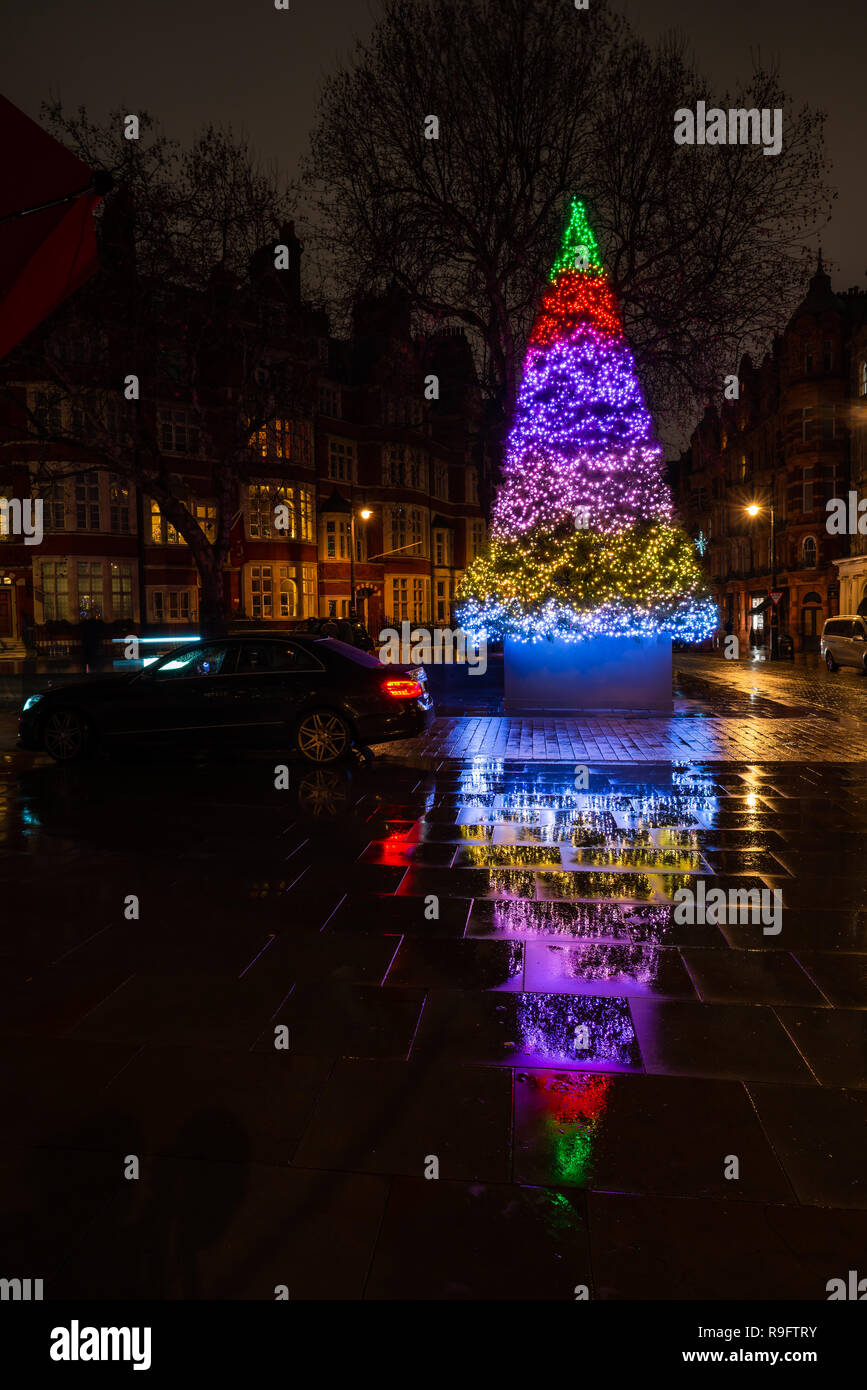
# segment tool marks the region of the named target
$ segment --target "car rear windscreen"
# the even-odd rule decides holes
[[[322,638],[317,644],[317,648],[321,646],[334,651],[338,654],[360,665],[372,668],[379,668],[383,665],[375,655],[333,638]]]

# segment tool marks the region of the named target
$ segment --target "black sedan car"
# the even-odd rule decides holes
[[[254,743],[295,748],[308,762],[330,764],[345,756],[354,744],[366,745],[413,736],[424,729],[434,714],[424,668],[383,665],[375,656],[331,638],[294,634],[234,637],[200,642],[178,649],[140,671],[84,678],[29,697],[20,715],[18,747],[46,751],[59,762],[71,762],[113,742],[156,742],[171,738],[197,745]]]

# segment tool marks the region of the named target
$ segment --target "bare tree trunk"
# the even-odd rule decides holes
[[[227,633],[227,620],[224,599],[224,579],[222,566],[209,565],[199,566],[200,598],[200,632],[203,639],[219,638]]]

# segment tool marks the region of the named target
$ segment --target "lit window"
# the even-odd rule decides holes
[[[328,478],[335,481],[353,481],[355,470],[355,446],[354,442],[330,438],[328,442]]]
[[[69,621],[67,560],[43,560],[40,567],[43,615],[44,621]]]
[[[101,618],[103,614],[103,570],[101,561],[78,560],[77,566],[78,602],[79,615],[82,619],[93,617]]]
[[[133,568],[131,563],[121,562],[111,562],[112,616],[113,620],[131,620],[133,616]]]

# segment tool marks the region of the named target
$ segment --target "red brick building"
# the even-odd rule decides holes
[[[461,331],[447,329],[423,341],[413,335],[408,304],[395,292],[357,304],[348,340],[331,337],[326,315],[301,302],[300,247],[290,226],[281,232],[291,251],[290,288],[271,293],[271,247],[251,266],[276,349],[290,341],[306,362],[307,396],[291,413],[276,416],[250,436],[251,465],[231,500],[231,547],[224,573],[225,611],[230,622],[283,627],[312,616],[347,616],[353,603],[375,637],[382,626],[407,620],[422,625],[451,625],[454,595],[464,567],[487,541],[478,477],[486,465],[482,429],[482,404],[469,346]],[[68,476],[38,491],[43,504],[44,537],[32,546],[0,523],[0,660],[21,657],[27,649],[59,655],[79,645],[81,623],[87,616],[100,617],[114,637],[130,633],[194,633],[200,620],[200,583],[190,550],[155,500],[103,466],[90,468],[86,443],[77,450],[49,454]],[[23,375],[12,359],[1,365],[10,394],[1,413],[0,497],[31,497],[37,458],[46,450],[21,442],[28,429],[13,402],[23,400],[46,424],[85,440],[87,436],[37,370]],[[185,383],[161,381],[157,423],[163,455],[205,534],[212,539],[219,515],[212,477]],[[59,329],[58,355],[75,355],[75,328],[66,314]]]
[[[853,427],[864,402],[855,394],[857,337],[867,315],[867,294],[855,289],[836,295],[820,260],[805,297],[758,367],[745,355],[738,373],[739,397],[707,408],[685,452],[671,470],[682,520],[704,555],[704,565],[717,592],[721,630],[735,633],[743,644],[768,646],[771,623],[776,623],[780,637],[789,636],[796,651],[817,649],[824,619],[840,611],[840,582],[835,562],[848,556],[853,537],[828,534],[826,502],[845,495],[850,485]]]

